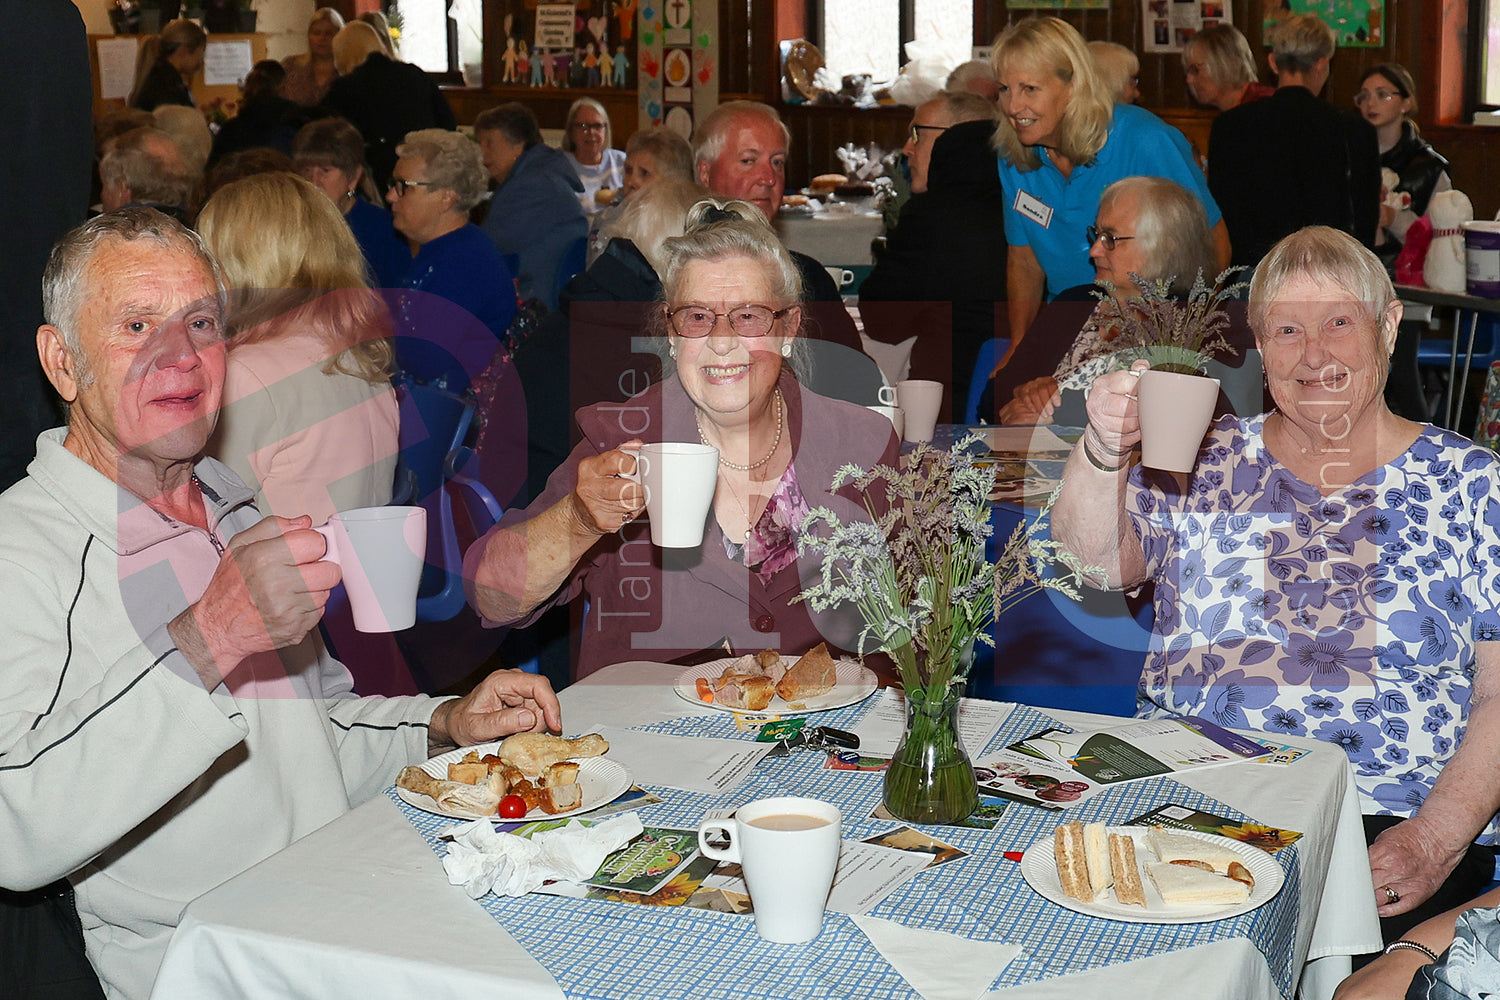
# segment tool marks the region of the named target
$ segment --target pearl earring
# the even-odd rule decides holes
[[[792,352],[792,347],[790,343],[782,343],[780,350],[781,355],[785,358],[789,358]]]
[[[669,344],[669,357],[675,360],[677,355],[675,344]]]

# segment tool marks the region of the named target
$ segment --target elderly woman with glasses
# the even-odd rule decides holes
[[[583,408],[576,415],[583,439],[529,508],[511,512],[467,553],[464,569],[472,603],[489,624],[528,624],[549,607],[586,596],[587,608],[577,676],[628,659],[674,660],[727,644],[743,653],[771,647],[798,654],[826,639],[831,646],[852,648],[859,624],[850,614],[816,614],[793,600],[812,567],[796,553],[796,540],[810,507],[832,506],[846,516],[860,515],[854,503],[828,491],[839,466],[895,461],[896,445],[889,421],[863,408],[817,396],[799,382],[802,304],[797,268],[758,210],[747,202],[705,200],[692,208],[686,233],[662,245],[664,304],[654,311],[654,332],[665,339],[667,377],[624,404],[605,403]],[[647,502],[642,486],[630,479],[642,442],[703,442],[719,450],[716,490],[701,544],[697,549],[653,549],[642,517]]]
[[[1214,245],[1201,202],[1180,185],[1165,178],[1138,176],[1115,181],[1102,194],[1095,222],[1084,230],[1095,275],[1092,284],[1066,290],[1044,308],[1010,363],[993,375],[981,401],[981,412],[1004,424],[1083,424],[1081,393],[1060,391],[1060,382],[1089,360],[1109,352],[1117,335],[1118,309],[1143,294],[1138,281],[1170,281],[1173,295],[1184,295],[1201,272],[1210,284],[1214,274]]]
[[[1155,623],[1137,697],[1138,716],[1199,715],[1226,727],[1317,738],[1348,753],[1364,818],[1376,901],[1390,941],[1423,916],[1424,899],[1441,911],[1475,897],[1493,879],[1494,848],[1500,825],[1500,596],[1495,584],[1496,534],[1500,527],[1500,458],[1450,431],[1400,418],[1385,405],[1383,391],[1402,306],[1388,275],[1371,252],[1344,232],[1315,225],[1281,239],[1258,265],[1249,290],[1249,316],[1274,408],[1263,415],[1220,418],[1208,432],[1191,475],[1137,467],[1132,453],[1141,436],[1136,379],[1122,370],[1095,379],[1087,401],[1089,426],[1068,461],[1052,519],[1053,537],[1102,573],[1099,585],[1127,589],[1154,580]]]
[[[625,181],[624,170],[627,154],[613,147],[610,120],[602,104],[593,98],[584,97],[575,101],[568,110],[562,147],[583,185],[583,192],[579,197],[585,212],[591,214],[604,207],[623,186]]]
[[[469,211],[483,199],[488,179],[478,146],[462,134],[442,129],[423,129],[409,133],[396,151],[397,159],[387,195],[396,229],[410,241],[416,253],[400,280],[397,312],[398,358],[402,370],[423,381],[444,379],[454,391],[468,383],[458,366],[470,377],[484,368],[518,312],[513,274],[491,239],[469,220]],[[439,346],[448,356],[432,351]]]

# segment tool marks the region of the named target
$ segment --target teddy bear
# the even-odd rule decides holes
[[[1432,224],[1432,238],[1423,266],[1423,273],[1426,285],[1434,290],[1455,293],[1465,293],[1467,281],[1465,247],[1461,223],[1473,220],[1474,214],[1471,200],[1460,191],[1452,190],[1435,193],[1429,203],[1427,215]]]

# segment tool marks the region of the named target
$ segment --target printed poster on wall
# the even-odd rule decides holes
[[[1181,53],[1195,34],[1231,17],[1230,0],[1141,0],[1143,17],[1143,53]]]
[[[1337,44],[1342,47],[1383,47],[1384,0],[1270,0],[1265,4],[1264,27],[1268,28],[1286,14],[1311,14],[1320,18],[1332,27],[1337,37]]]

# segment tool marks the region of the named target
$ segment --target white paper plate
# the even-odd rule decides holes
[[[550,815],[539,808],[531,810],[523,819],[504,819],[505,823],[563,818],[586,812],[609,803],[631,787],[631,777],[627,768],[617,762],[604,757],[579,758],[578,782],[582,791],[582,804],[575,809]],[[431,758],[420,767],[434,778],[447,779],[447,765],[459,762],[469,751],[477,751],[480,757],[498,752],[499,741],[449,751]],[[427,812],[456,819],[499,818],[494,816],[482,817],[477,814],[443,809],[429,796],[398,787],[397,794],[407,804]]]
[[[1161,898],[1146,872],[1145,862],[1155,859],[1143,840],[1148,827],[1109,827],[1109,832],[1130,835],[1136,840],[1137,863],[1147,902],[1145,908],[1119,903],[1110,890],[1093,903],[1081,902],[1064,894],[1056,868],[1053,836],[1049,836],[1028,848],[1021,863],[1022,874],[1032,889],[1051,902],[1080,913],[1117,921],[1140,923],[1178,924],[1214,922],[1252,911],[1276,896],[1284,882],[1284,873],[1273,857],[1255,846],[1221,836],[1193,831],[1172,829],[1173,834],[1203,840],[1239,853],[1256,882],[1248,899],[1238,904],[1214,905],[1167,904]]]
[[[758,714],[774,714],[782,716],[794,716],[840,708],[858,703],[873,694],[878,687],[878,679],[874,672],[855,661],[837,660],[836,665],[836,683],[834,688],[825,694],[790,704],[774,694],[769,705]],[[678,696],[698,707],[724,712],[750,713],[748,709],[737,709],[715,703],[704,702],[699,697],[695,681],[701,678],[713,681],[739,657],[729,657],[688,668],[677,679],[674,689]],[[783,672],[795,664],[800,657],[781,656],[779,669]]]

